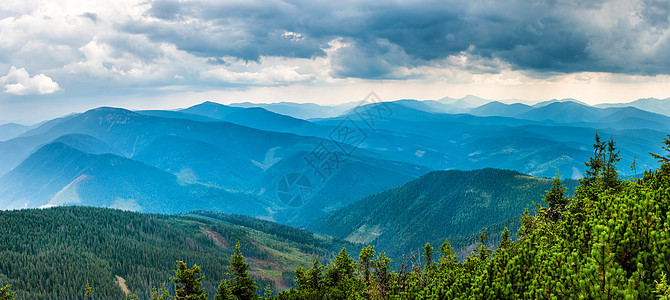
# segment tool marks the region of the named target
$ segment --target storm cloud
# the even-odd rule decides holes
[[[175,44],[179,49],[204,57],[231,56],[247,60],[258,60],[262,55],[304,58],[327,56],[325,49],[333,39],[341,38],[350,45],[336,52],[333,71],[336,76],[368,78],[392,77],[394,68],[424,66],[463,52],[487,59],[498,59],[509,63],[513,69],[543,72],[577,72],[590,71],[652,75],[670,73],[670,51],[669,4],[662,0],[629,1],[377,1],[226,1],[192,1],[156,0],[145,13],[153,18],[129,21],[122,26],[128,32],[147,35],[151,40]],[[286,38],[287,32],[300,34],[300,39]]]
[[[500,91],[519,87],[507,97],[527,97],[528,92],[547,92],[546,86],[557,82],[582,85],[586,83],[652,84],[655,91],[665,91],[670,73],[670,3],[665,0],[457,0],[376,1],[238,0],[163,0],[73,1],[11,0],[0,3],[0,73],[5,79],[0,85],[0,105],[51,98],[97,99],[101,95],[109,99],[130,99],[129,95],[164,95],[172,92],[203,93],[210,91],[251,91],[255,88],[278,88],[274,90],[257,90],[263,97],[274,99],[277,91],[285,91],[287,100],[314,95],[321,97],[322,92],[302,92],[308,87],[320,87],[328,94],[346,96],[341,88],[355,88],[368,84],[404,84],[433,85],[430,89],[419,88],[417,92],[430,91],[443,98],[444,85],[452,84],[461,94]],[[642,96],[651,96],[639,88],[627,89],[636,91]],[[599,89],[586,95],[609,95]],[[472,88],[483,83],[492,89]],[[553,92],[565,90],[554,84]],[[18,74],[24,79],[8,81]],[[537,89],[528,89],[529,83],[536,84]]]

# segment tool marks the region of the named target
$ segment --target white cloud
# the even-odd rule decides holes
[[[294,41],[299,41],[304,39],[304,36],[300,33],[285,31],[281,36],[289,40]]]
[[[325,58],[306,59],[294,58],[272,57],[263,57],[257,62],[243,60],[230,57],[223,58],[227,65],[207,69],[201,72],[200,76],[205,79],[210,79],[221,82],[226,83],[248,85],[267,85],[271,86],[302,82],[309,82],[318,78],[327,76],[327,62]]]
[[[8,74],[0,78],[0,84],[4,84],[4,92],[9,94],[20,95],[36,95],[51,94],[60,90],[58,83],[54,82],[51,78],[43,74],[39,74],[31,77],[27,71],[23,68],[18,69],[12,65]]]

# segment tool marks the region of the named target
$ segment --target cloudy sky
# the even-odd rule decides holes
[[[670,98],[670,0],[535,0],[391,1],[235,0],[231,1],[137,0],[104,1],[100,0],[1,0],[0,5],[0,120],[32,121],[104,105],[132,108],[167,108],[184,107],[207,100],[224,103],[292,101],[329,104],[359,100],[373,90],[383,99],[460,97],[471,94],[486,98],[538,100],[573,97],[589,103],[626,102],[645,97]]]

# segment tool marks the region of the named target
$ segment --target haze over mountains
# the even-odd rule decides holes
[[[148,212],[171,213],[202,209],[249,215],[301,227],[312,224],[361,199],[403,185],[432,171],[494,168],[511,170],[537,177],[580,178],[591,153],[594,133],[615,140],[623,158],[619,165],[621,177],[633,176],[658,165],[653,158],[639,153],[660,152],[661,141],[670,129],[670,116],[642,109],[670,107],[670,100],[644,99],[622,106],[593,107],[572,99],[546,101],[531,105],[507,100],[500,102],[469,96],[460,99],[448,98],[424,101],[406,99],[381,103],[351,103],[334,107],[293,103],[225,105],[209,102],[174,111],[149,110],[137,111],[104,107],[47,121],[32,127],[9,124],[0,126],[0,155],[0,208],[5,209],[75,205],[101,206]],[[633,171],[629,168],[634,158],[637,165]],[[456,185],[445,179],[444,185]]]

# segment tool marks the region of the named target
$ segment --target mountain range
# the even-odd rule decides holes
[[[618,171],[626,178],[658,165],[651,156],[635,154],[660,151],[660,142],[670,128],[670,117],[632,107],[593,107],[572,99],[554,100],[533,104],[502,102],[468,96],[460,99],[450,98],[421,101],[408,99],[386,102],[351,103],[335,107],[292,103],[254,105],[247,103],[230,106],[209,102],[178,110],[131,111],[119,108],[103,107],[46,121],[31,127],[8,125],[2,127],[8,138],[11,127],[18,136],[0,142],[0,206],[5,209],[73,204],[113,207],[148,212],[171,213],[195,209],[208,209],[249,215],[296,226],[306,226],[365,197],[405,184],[432,171],[494,168],[511,170],[538,177],[580,178],[591,153],[594,133],[615,140],[622,157]],[[280,109],[298,111],[304,119],[277,113]],[[647,100],[636,103],[663,105],[665,100]],[[635,159],[636,169],[629,168]]]
[[[569,98],[535,103],[519,103],[512,100],[496,101],[470,96],[458,99],[420,100],[407,99],[385,102],[350,103],[338,106],[293,103],[224,105],[209,101],[185,109],[131,111],[123,108],[101,107],[28,126],[9,124],[0,126],[0,208],[8,226],[27,218],[50,225],[61,219],[90,230],[124,245],[147,247],[144,241],[171,241],[190,250],[182,253],[186,258],[196,257],[201,250],[216,254],[209,259],[221,261],[222,254],[229,255],[229,232],[241,235],[252,253],[253,270],[260,280],[281,289],[291,286],[288,275],[296,265],[305,265],[312,256],[330,257],[344,245],[354,250],[366,245],[376,245],[397,262],[405,255],[415,254],[426,241],[438,247],[447,237],[462,260],[472,251],[479,231],[485,226],[494,242],[506,226],[515,235],[523,208],[534,209],[533,201],[539,203],[552,181],[548,178],[560,175],[571,194],[593,152],[594,134],[614,140],[622,158],[617,167],[621,177],[633,177],[659,165],[647,152],[662,153],[662,142],[670,128],[670,118],[662,113],[670,100],[644,99],[627,106],[605,105],[594,107]],[[119,293],[117,275],[128,282],[130,290],[147,289],[149,281],[138,279],[140,271],[121,267],[119,257],[106,256],[100,247],[106,240],[91,242],[94,248],[61,249],[55,240],[46,240],[32,249],[57,249],[55,257],[72,257],[76,261],[95,260],[94,270],[107,277],[97,282],[110,295]],[[12,235],[0,252],[19,261],[40,258],[44,251],[21,257],[14,247],[33,237]],[[0,262],[0,284],[28,282],[6,274],[18,266]],[[138,267],[153,274],[166,274],[172,265],[156,266],[157,259]],[[107,219],[116,218],[132,220],[120,236],[111,228],[122,226]],[[67,293],[56,288],[35,295],[53,298]],[[26,227],[7,228],[7,233],[26,231]],[[123,212],[118,210],[165,214],[170,216]],[[23,286],[21,290],[37,291],[37,286]],[[109,223],[91,222],[97,216]],[[76,239],[93,240],[88,233]],[[168,246],[153,251],[175,251]],[[141,228],[154,228],[148,234]],[[291,237],[276,238],[288,232]],[[56,224],[47,228],[55,232]]]
[[[72,203],[111,207],[121,207],[141,211],[167,213],[198,208],[204,202],[210,203],[200,208],[240,213],[299,224],[307,223],[301,216],[310,220],[365,196],[403,183],[428,172],[430,168],[387,160],[375,153],[368,153],[364,150],[342,158],[338,163],[343,166],[329,171],[328,178],[313,178],[312,194],[324,196],[301,210],[311,208],[315,211],[297,214],[295,208],[285,206],[277,196],[277,185],[281,177],[293,173],[313,175],[304,160],[320,145],[331,142],[324,138],[263,130],[213,119],[242,116],[242,120],[249,120],[246,125],[260,127],[264,124],[278,129],[285,124],[287,131],[317,125],[258,109],[233,108],[234,114],[210,114],[210,122],[203,122],[197,114],[201,106],[193,108],[194,113],[180,112],[166,112],[159,116],[155,110],[146,114],[115,108],[99,108],[77,115],[50,121],[13,139],[0,143],[0,149],[6,154],[0,166],[0,192],[3,208],[39,207],[49,205]],[[335,187],[343,181],[352,189],[347,191]],[[205,103],[205,107],[227,109],[222,105]],[[366,180],[346,182],[345,178],[361,178]],[[158,205],[153,199],[167,201],[167,205]],[[245,119],[250,115],[261,114],[262,118]],[[240,203],[234,209],[229,203]],[[66,200],[62,195],[71,195]]]

